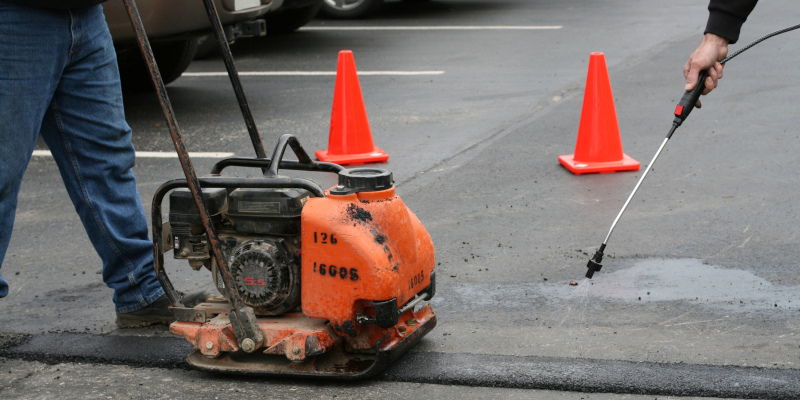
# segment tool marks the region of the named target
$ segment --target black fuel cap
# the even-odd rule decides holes
[[[330,193],[336,195],[344,195],[361,192],[370,192],[386,190],[393,187],[393,176],[391,172],[387,170],[375,168],[353,168],[340,171],[338,177],[338,186],[332,189]]]

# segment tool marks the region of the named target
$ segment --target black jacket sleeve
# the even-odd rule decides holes
[[[70,8],[87,7],[96,5],[106,1],[107,0],[11,0],[19,4],[33,7],[66,9]]]
[[[734,43],[738,40],[741,28],[749,15],[756,5],[758,0],[711,0],[708,7],[709,13],[709,17],[705,33],[712,33],[722,37],[728,39],[730,43]]]

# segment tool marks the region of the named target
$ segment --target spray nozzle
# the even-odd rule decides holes
[[[605,248],[605,244],[602,244],[598,250],[597,250],[592,258],[587,264],[588,271],[585,276],[590,279],[591,279],[594,273],[601,270],[602,266],[601,262],[604,254],[603,252]]]

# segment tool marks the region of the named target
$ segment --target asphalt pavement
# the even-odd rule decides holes
[[[683,87],[681,67],[700,39],[707,15],[704,2],[436,0],[420,4],[390,2],[373,18],[356,21],[317,20],[292,35],[243,40],[232,46],[239,71],[254,73],[242,78],[265,145],[269,148],[282,133],[295,134],[309,151],[326,148],[334,80],[333,73],[338,50],[353,50],[359,71],[377,72],[360,78],[375,143],[387,152],[399,194],[430,232],[437,250],[437,296],[431,301],[440,323],[412,352],[376,379],[358,383],[243,379],[187,371],[181,357],[189,347],[160,328],[121,330],[115,328],[111,291],[101,283],[99,262],[68,199],[52,159],[35,155],[25,176],[14,231],[2,271],[12,290],[0,303],[0,393],[4,399],[84,397],[243,398],[383,398],[401,396],[455,398],[663,399],[681,397],[800,399],[800,290],[797,192],[799,186],[797,113],[799,33],[793,32],[767,40],[728,63],[721,83],[675,134],[610,238],[602,271],[585,280],[586,264],[668,130]],[[220,58],[194,61],[186,76],[167,86],[190,151],[254,155],[228,79],[203,73],[225,71]],[[574,176],[558,164],[557,157],[574,151],[590,52],[605,52],[625,153],[643,163],[639,172]],[[126,110],[138,152],[174,151],[154,95],[127,95]],[[733,49],[800,20],[800,7],[787,0],[759,3]],[[146,210],[158,185],[182,175],[177,160],[142,155],[135,170]],[[187,292],[208,286],[208,275],[192,271],[185,263],[168,260],[167,267],[176,287]],[[197,171],[207,171],[217,158],[196,158]],[[324,186],[334,184],[330,177],[314,176]]]

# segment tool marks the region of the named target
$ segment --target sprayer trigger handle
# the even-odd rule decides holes
[[[684,121],[695,107],[697,102],[705,87],[705,81],[708,76],[707,71],[702,71],[698,77],[698,82],[692,90],[684,93],[676,108],[674,113],[675,117],[675,122],[679,125]]]

